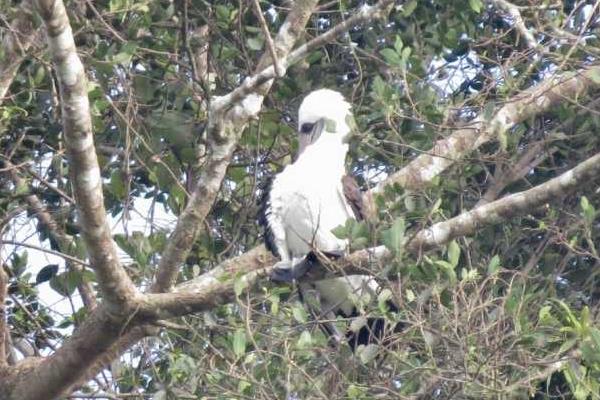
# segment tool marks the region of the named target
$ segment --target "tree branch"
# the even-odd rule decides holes
[[[521,37],[523,37],[528,48],[535,51],[539,51],[540,47],[536,40],[534,36],[527,28],[524,22],[520,11],[518,7],[513,4],[505,0],[492,0],[491,2],[498,8],[503,10],[507,12],[511,17],[513,19],[515,28]]]
[[[13,80],[20,66],[26,55],[26,52],[32,44],[38,33],[34,28],[32,16],[31,4],[29,0],[25,0],[20,6],[20,11],[11,25],[9,33],[4,38],[1,44],[4,53],[0,65],[0,103],[3,101]]]
[[[474,208],[484,204],[488,203],[497,199],[505,188],[512,183],[523,178],[534,168],[541,163],[550,155],[557,150],[555,148],[544,153],[545,141],[541,141],[534,144],[526,150],[522,156],[515,163],[510,165],[505,170],[501,165],[497,165],[491,184],[476,204]]]
[[[437,176],[478,147],[496,138],[517,124],[533,116],[544,112],[563,101],[576,101],[582,94],[600,87],[600,66],[596,65],[573,72],[569,72],[549,78],[537,86],[524,90],[506,103],[496,111],[488,121],[484,115],[480,115],[465,127],[457,130],[450,137],[437,141],[430,151],[417,157],[404,167],[379,184],[373,189],[373,193],[381,193],[384,187],[391,184],[397,184],[408,189],[417,189],[429,183]]]
[[[600,179],[600,152],[557,177],[531,189],[510,195],[420,231],[405,245],[406,250],[414,254],[443,245],[458,237],[470,235],[476,232],[481,226],[497,224],[528,213],[547,203],[563,197],[586,183]],[[145,318],[169,318],[206,310],[235,299],[234,287],[236,283],[246,290],[251,290],[260,279],[268,275],[272,268],[273,257],[263,257],[264,247],[259,246],[244,255],[235,258],[194,280],[179,286],[175,293],[146,295],[140,303],[139,316]],[[302,281],[312,281],[350,274],[373,274],[372,263],[388,260],[392,253],[383,246],[373,248],[357,251],[336,262],[327,262],[326,266],[314,264]]]
[[[72,249],[73,239],[61,228],[53,217],[37,196],[33,194],[29,194],[24,198],[30,211],[35,215],[41,225],[47,229],[52,239],[57,243],[61,253],[56,252],[58,256],[64,258],[68,269],[80,273],[84,270],[83,266],[90,266],[84,262],[70,255],[69,249]],[[89,309],[96,307],[96,301],[93,289],[91,283],[84,280],[78,283],[77,288],[83,303]],[[17,188],[25,185],[24,180],[20,177],[15,168],[10,168],[10,177]],[[10,161],[4,160],[7,167],[15,167]],[[42,250],[48,252],[54,252],[48,249]],[[28,245],[16,243],[16,245]]]
[[[562,197],[576,189],[580,184],[584,187],[591,182],[597,180],[600,172],[600,153],[589,158],[570,170],[544,183],[526,191],[515,193],[467,212],[443,222],[438,223],[419,232],[406,247],[411,252],[426,250],[447,243],[456,237],[469,235],[475,233],[477,229],[485,225],[497,224],[519,215],[523,215],[546,203]]]
[[[282,77],[286,71],[283,71],[279,65],[278,60],[277,53],[275,49],[275,45],[272,38],[270,33],[260,5],[259,0],[251,0],[262,31],[265,38],[266,46],[271,56],[274,69],[277,77]]]
[[[133,327],[126,318],[117,319],[103,303],[95,309],[75,331],[70,339],[52,355],[41,360],[29,374],[22,373],[13,391],[22,400],[39,400],[57,398],[73,385],[77,384],[82,378],[87,377],[88,369],[124,335]]]
[[[290,66],[302,59],[306,56],[308,52],[314,49],[332,41],[339,35],[347,31],[351,28],[362,23],[386,16],[388,8],[393,4],[393,0],[380,0],[376,5],[372,6],[364,5],[361,10],[333,28],[321,35],[304,44],[293,51],[286,58],[279,53],[279,66],[284,71]],[[231,106],[240,100],[245,98],[255,90],[255,88],[276,77],[277,74],[273,66],[268,67],[264,66],[264,69],[252,76],[245,79],[243,83],[230,93],[226,95],[218,97],[210,104],[215,113],[221,111]]]
[[[137,290],[120,264],[107,220],[102,190],[102,181],[94,144],[87,91],[87,82],[82,64],[77,54],[71,29],[63,2],[51,0],[37,0],[37,8],[46,26],[50,52],[57,72],[61,94],[61,108],[65,141],[70,163],[70,173],[78,209],[83,238],[87,247],[92,267],[95,271],[104,300],[112,312],[120,314],[128,313],[128,307],[137,294]]]

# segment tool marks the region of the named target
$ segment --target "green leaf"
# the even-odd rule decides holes
[[[234,292],[237,297],[239,297],[248,286],[248,281],[244,278],[244,274],[240,276],[236,277],[234,283]]]
[[[383,101],[385,97],[386,84],[385,83],[382,78],[378,75],[374,78],[372,85],[373,90],[378,99]]]
[[[487,269],[487,275],[489,276],[496,275],[497,273],[500,269],[501,268],[500,263],[500,259],[498,255],[494,255],[488,264]]]
[[[127,194],[127,190],[126,186],[121,170],[117,169],[112,172],[109,186],[110,192],[114,194],[116,198],[120,200],[125,198]]]
[[[394,47],[395,51],[399,54],[401,54],[403,46],[403,42],[400,36],[398,35],[397,34],[395,38]]]
[[[596,84],[600,84],[600,71],[597,69],[591,69],[588,73],[588,77]]]
[[[75,271],[69,271],[56,275],[49,280],[50,287],[58,293],[66,297],[71,296],[74,292],[80,282],[81,284],[81,274]]]
[[[402,12],[405,18],[411,15],[415,10],[418,4],[417,0],[412,0],[402,6]]]
[[[438,266],[441,270],[446,276],[451,284],[452,284],[456,283],[457,279],[456,270],[455,272],[454,266],[452,266],[449,262],[441,260],[435,260],[434,265]]]
[[[406,47],[402,50],[401,57],[401,61],[404,68],[405,68],[406,65],[410,56],[412,53],[412,48],[410,47]]]
[[[551,312],[552,308],[550,305],[546,305],[541,308],[540,309],[538,313],[538,320],[541,324],[548,325],[554,325],[557,321],[554,317]]]
[[[252,50],[256,51],[260,51],[263,48],[264,40],[261,36],[257,36],[255,37],[251,37],[247,38],[246,42],[248,47]]]
[[[356,240],[360,238],[368,238],[369,236],[369,230],[367,225],[366,222],[362,221],[351,220],[352,222],[350,236],[351,240]]]
[[[469,0],[469,4],[472,10],[477,13],[480,13],[483,7],[483,2],[480,0]]]
[[[233,336],[233,348],[234,354],[238,357],[240,357],[244,355],[246,350],[246,335],[245,330],[244,330],[240,328],[235,331],[235,332]]]
[[[294,304],[292,307],[292,314],[295,320],[300,323],[306,323],[307,321],[307,313],[303,306],[300,304]]]
[[[384,245],[391,251],[395,254],[399,254],[401,251],[404,243],[405,223],[404,219],[402,217],[398,217],[393,223],[390,229],[387,230],[382,233],[382,237]]]
[[[448,246],[447,254],[448,256],[448,261],[452,267],[453,268],[457,266],[459,261],[461,251],[459,246],[456,241],[452,241]]]
[[[384,58],[387,63],[393,65],[400,65],[402,61],[400,56],[399,55],[394,49],[389,48],[385,48],[380,51],[380,53]]]
[[[21,254],[15,253],[13,255],[11,259],[11,269],[16,276],[20,276],[25,270],[28,263],[28,255],[27,251],[23,251]]]
[[[581,206],[583,216],[587,224],[592,224],[595,218],[596,211],[594,207],[589,201],[586,196],[582,196],[581,200],[580,201],[580,208]]]
[[[311,347],[312,345],[312,337],[309,331],[305,330],[301,333],[301,334],[297,342],[297,347],[300,349],[306,349]]]
[[[344,239],[348,238],[348,234],[347,229],[345,225],[340,225],[335,228],[330,231],[339,239]]]

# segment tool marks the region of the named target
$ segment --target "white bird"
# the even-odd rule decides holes
[[[272,279],[279,281],[292,281],[302,275],[304,271],[298,270],[297,265],[307,265],[299,262],[314,249],[326,254],[343,255],[348,251],[348,241],[335,236],[331,231],[351,218],[360,219],[364,216],[361,193],[353,179],[346,176],[345,161],[348,150],[347,140],[351,132],[352,114],[350,105],[339,92],[327,89],[321,89],[312,92],[305,97],[299,109],[298,123],[299,147],[297,159],[275,177],[268,192],[264,194],[260,220],[264,228],[267,248],[282,260],[275,265]],[[357,299],[375,298],[378,286],[372,277],[364,275],[349,275],[343,277],[323,280],[312,283],[312,287],[319,293],[322,309],[348,318],[357,316]],[[380,322],[372,320],[363,325],[366,332],[355,329],[347,334],[353,348],[359,344],[366,344],[370,335],[369,329],[384,329]],[[306,284],[301,284],[300,290],[307,290]]]

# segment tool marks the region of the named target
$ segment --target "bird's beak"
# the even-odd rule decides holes
[[[325,127],[325,119],[319,119],[314,125],[312,130],[307,133],[299,132],[299,141],[298,156],[310,145],[316,142],[321,135]]]

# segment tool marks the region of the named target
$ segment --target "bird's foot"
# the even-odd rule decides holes
[[[271,280],[277,282],[285,282],[290,283],[296,280],[305,275],[310,267],[310,262],[303,258],[304,259],[296,260],[281,261],[276,263],[270,276]]]
[[[332,250],[328,251],[323,251],[322,254],[326,257],[330,259],[337,259],[341,258],[347,254],[348,253],[344,250]]]
[[[331,260],[335,260],[341,258],[347,254],[344,250],[332,250],[330,251],[320,251],[318,255],[315,251],[311,251],[307,254],[305,259],[309,264],[309,266],[319,264],[320,262],[319,257],[324,258]]]

